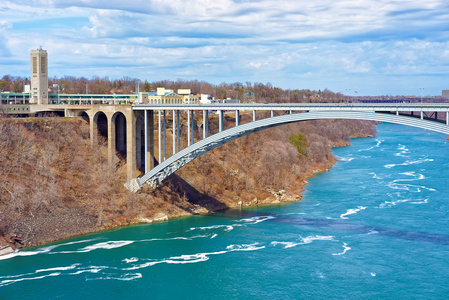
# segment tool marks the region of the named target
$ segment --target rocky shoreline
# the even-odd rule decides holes
[[[88,138],[88,125],[82,120],[52,120],[0,121],[0,134],[10,136],[10,142],[0,146],[0,150],[12,153],[25,153],[30,161],[42,161],[42,165],[4,165],[0,170],[0,179],[6,178],[0,186],[0,195],[4,200],[0,204],[0,208],[4,213],[0,217],[0,255],[10,253],[16,249],[37,246],[72,237],[132,224],[160,222],[175,218],[208,213],[224,209],[293,202],[299,201],[307,179],[320,172],[326,172],[337,160],[332,154],[332,147],[349,145],[349,138],[374,136],[376,127],[372,122],[350,121],[304,122],[255,133],[224,145],[190,163],[169,178],[162,186],[155,190],[146,187],[136,195],[123,188],[124,175],[123,164],[117,159],[114,169],[108,167],[106,156],[106,142],[93,156]],[[307,138],[308,144],[302,155],[290,144],[289,139],[293,132],[302,132]],[[26,172],[31,172],[35,177],[20,181]],[[46,152],[58,154],[51,157],[41,156]],[[59,136],[61,131],[70,133],[63,137]],[[29,147],[30,151],[19,146]],[[86,170],[85,165],[93,166]],[[23,175],[20,170],[26,171]]]

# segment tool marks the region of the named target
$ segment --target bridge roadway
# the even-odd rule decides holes
[[[280,125],[307,120],[340,118],[345,119],[360,119],[396,123],[423,128],[449,134],[449,103],[288,103],[264,104],[260,103],[224,104],[213,104],[114,104],[70,105],[66,104],[40,105],[0,105],[0,112],[14,114],[30,114],[48,112],[63,112],[66,117],[83,116],[89,120],[91,141],[94,146],[97,141],[98,124],[100,119],[107,122],[108,154],[110,163],[113,163],[116,150],[126,154],[127,174],[128,181],[126,185],[129,190],[136,191],[146,184],[156,187],[167,177],[190,161],[220,145],[249,133]],[[187,148],[180,150],[180,111],[187,117]],[[172,115],[173,152],[171,157],[167,157],[167,113]],[[202,112],[203,140],[194,141],[194,115]],[[212,110],[219,116],[219,132],[209,137],[209,114]],[[234,111],[236,116],[235,127],[224,131],[224,115],[225,111]],[[154,156],[154,122],[155,112],[158,116],[158,137],[159,156],[157,162]],[[253,122],[240,125],[240,115],[241,111],[252,112]],[[270,111],[270,117],[257,121],[257,111]],[[141,169],[143,176],[136,178],[137,169]],[[144,165],[142,165],[142,154],[144,158]]]

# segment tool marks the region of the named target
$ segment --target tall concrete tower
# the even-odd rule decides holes
[[[32,50],[30,55],[31,69],[31,85],[30,104],[37,104],[41,105],[48,104],[48,68],[47,51],[40,49],[38,50]]]

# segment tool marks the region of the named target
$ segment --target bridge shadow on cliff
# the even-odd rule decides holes
[[[191,204],[200,206],[210,212],[228,209],[229,207],[224,203],[213,197],[203,193],[199,191],[185,180],[181,177],[175,174],[171,174],[167,179],[167,182],[164,182],[164,185],[170,188],[174,192],[180,195],[183,199]],[[185,207],[181,205],[179,207],[183,209],[187,212],[191,214],[199,214],[200,212],[195,211],[193,207],[189,206]]]

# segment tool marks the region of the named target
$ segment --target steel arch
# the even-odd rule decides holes
[[[263,119],[234,127],[215,134],[209,137],[199,141],[173,155],[139,178],[134,179],[124,184],[128,189],[134,192],[138,191],[146,182],[155,188],[164,180],[173,173],[194,159],[207,152],[217,147],[242,136],[265,129],[291,123],[309,120],[328,119],[355,119],[394,123],[404,125],[421,128],[442,133],[449,135],[449,126],[438,122],[391,114],[357,111],[315,111],[309,112],[292,114]]]

